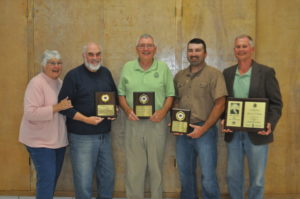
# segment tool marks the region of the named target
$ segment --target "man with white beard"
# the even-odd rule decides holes
[[[111,199],[114,186],[114,178],[115,174],[112,153],[110,129],[111,131],[111,121],[115,118],[104,118],[96,116],[95,92],[117,92],[116,87],[110,71],[106,67],[101,65],[101,50],[100,46],[94,43],[88,43],[83,49],[83,54],[84,64],[81,65],[71,70],[66,74],[63,85],[58,97],[60,99],[69,98],[73,104],[73,108],[60,112],[67,117],[67,128],[70,147],[70,154],[73,173],[73,178],[75,190],[75,199],[92,199],[92,193],[93,175],[96,174],[97,190],[97,198]]]

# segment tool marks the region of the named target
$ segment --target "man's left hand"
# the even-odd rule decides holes
[[[156,111],[155,111],[153,115],[149,118],[152,122],[158,122],[163,121],[161,120],[165,117],[166,113],[162,110],[161,109]]]
[[[206,129],[201,126],[190,124],[188,125],[190,126],[195,129],[190,133],[186,135],[194,139],[197,138],[201,137],[206,131]]]
[[[269,135],[272,131],[271,127],[271,123],[267,123],[267,131],[259,131],[258,134],[263,135]]]

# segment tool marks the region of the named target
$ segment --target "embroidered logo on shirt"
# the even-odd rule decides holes
[[[159,73],[157,72],[155,72],[154,75],[155,78],[158,78],[159,77]]]

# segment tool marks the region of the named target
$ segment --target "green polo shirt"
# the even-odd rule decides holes
[[[241,75],[237,67],[235,75],[234,83],[233,88],[234,93],[234,97],[239,98],[248,98],[249,94],[250,84],[252,71],[252,67],[245,73]]]
[[[140,66],[138,60],[135,60],[127,62],[122,69],[119,83],[118,88],[118,95],[125,96],[128,104],[132,109],[133,106],[133,92],[155,92],[155,110],[159,110],[164,106],[165,98],[171,96],[175,96],[175,92],[172,74],[168,67],[166,63],[154,59],[152,66],[146,71]]]

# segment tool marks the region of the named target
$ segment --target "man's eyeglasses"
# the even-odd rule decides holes
[[[152,48],[156,46],[153,44],[138,44],[137,47],[140,48]]]
[[[53,66],[57,65],[60,66],[62,65],[62,62],[46,62],[49,64]]]
[[[100,57],[101,56],[101,52],[94,53],[90,52],[89,52],[86,54],[90,57],[95,57],[93,56]]]

